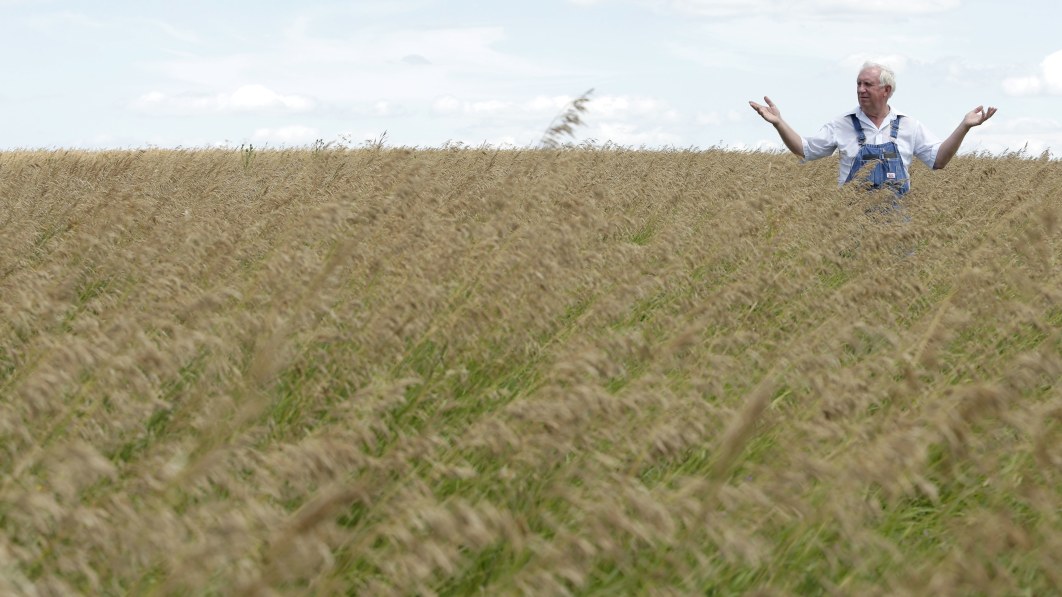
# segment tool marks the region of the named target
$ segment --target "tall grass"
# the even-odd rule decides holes
[[[732,594],[1050,594],[1062,587],[1062,216],[1060,163],[1015,156],[957,158],[943,173],[916,168],[904,222],[872,211],[878,197],[832,186],[834,163],[797,164],[787,155],[714,151],[357,149],[220,151],[0,152],[0,594]]]

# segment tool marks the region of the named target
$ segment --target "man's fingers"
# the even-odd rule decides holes
[[[969,120],[969,122],[975,126],[983,123],[993,116],[997,110],[995,107],[989,106],[986,110],[983,104],[976,107],[967,115],[967,119],[973,118],[975,120]]]
[[[986,110],[982,104],[973,110],[973,113],[978,114],[982,123],[992,117],[996,112],[998,108],[990,106]]]
[[[769,122],[774,122],[773,119],[777,117],[777,110],[774,105],[768,97],[764,95],[764,99],[767,103],[767,106],[749,100],[749,105],[763,118]]]

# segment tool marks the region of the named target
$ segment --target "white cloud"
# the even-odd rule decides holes
[[[445,115],[456,114],[462,112],[462,101],[452,96],[444,96],[436,99],[432,105],[432,109],[436,114]]]
[[[130,23],[135,26],[144,26],[148,28],[152,27],[157,28],[167,35],[175,40],[189,44],[201,44],[202,40],[196,32],[174,26],[164,21],[149,19],[131,19]]]
[[[769,12],[785,9],[789,3],[784,0],[644,0],[644,3],[668,10],[699,16],[720,18],[750,16],[759,15]]]
[[[695,118],[696,124],[703,126],[711,126],[723,124],[724,122],[733,123],[742,122],[745,118],[745,113],[732,109],[723,114],[717,111],[706,112],[698,112]]]
[[[287,112],[305,112],[313,109],[315,104],[310,98],[299,95],[283,95],[259,84],[243,85],[231,92],[224,92],[212,95],[182,94],[172,95],[157,91],[146,93],[132,102],[132,107],[142,112],[180,115],[191,114],[274,111]]]
[[[1042,63],[1043,77],[1049,88],[1056,92],[1062,92],[1062,49],[1048,56]]]
[[[475,101],[463,100],[450,96],[444,96],[436,99],[432,104],[432,111],[439,115],[461,115],[472,116],[501,115],[505,114],[516,115],[522,112],[533,111],[541,111],[541,105],[528,103],[522,104],[515,102],[492,99]]]
[[[648,97],[614,96],[604,96],[598,99],[591,98],[591,100],[587,105],[589,115],[598,116],[606,119],[636,117],[641,119],[673,121],[678,119],[679,113],[662,100]]]
[[[430,106],[434,115],[465,124],[456,126],[463,131],[456,137],[462,141],[474,144],[486,141],[494,145],[509,146],[537,143],[554,118],[567,108],[576,97],[570,96],[538,96],[522,101],[488,99],[472,100],[447,95],[436,98]],[[600,144],[608,141],[627,146],[642,146],[678,145],[684,142],[681,127],[688,124],[679,111],[660,98],[628,95],[591,95],[585,111],[581,116],[584,125],[575,127],[574,137],[565,137],[563,141],[577,144],[591,140]],[[716,114],[717,121],[722,122],[727,116]]]
[[[381,100],[374,103],[372,107],[372,113],[377,116],[389,116],[401,113],[403,110],[391,102]]]
[[[387,65],[399,65],[412,68],[437,67],[449,69],[500,72],[512,74],[547,74],[549,69],[534,64],[517,55],[503,53],[493,47],[508,38],[504,28],[497,26],[382,30],[374,27],[358,30],[342,37],[327,37],[310,34],[311,19],[302,18],[286,30],[281,44],[282,54],[268,59],[294,65],[301,64],[316,66],[341,64],[380,67]]]
[[[252,141],[260,143],[275,143],[281,145],[301,145],[311,143],[320,137],[318,130],[314,128],[300,125],[290,125],[285,127],[275,128],[260,128],[256,130],[251,137]]]
[[[511,135],[502,135],[494,139],[486,141],[490,146],[501,148],[517,148],[517,139]]]
[[[87,30],[101,30],[105,28],[105,22],[83,13],[69,10],[63,10],[56,12],[37,14],[27,18],[24,22],[32,28],[50,34],[67,34],[71,31],[83,32]]]
[[[1019,117],[1007,120],[1002,122],[997,125],[1001,130],[1010,133],[1042,133],[1048,131],[1056,133],[1062,133],[1062,122],[1056,119],[1050,118]],[[993,123],[990,122],[984,125],[986,127]]]
[[[808,19],[828,19],[847,18],[870,15],[922,15],[944,12],[956,9],[961,5],[961,0],[910,0],[898,3],[891,0],[866,0],[856,3],[849,0],[639,0],[643,4],[662,10],[710,18],[780,17]]]
[[[896,2],[892,0],[864,0],[858,3],[854,3],[849,0],[808,0],[801,2],[794,2],[790,4],[802,5],[804,9],[828,15],[832,13],[910,15],[922,15],[946,12],[959,8],[962,0],[908,0],[904,2]]]
[[[518,118],[530,116],[540,120],[542,116],[553,116],[558,114],[568,106],[575,98],[570,96],[539,96],[522,102],[491,99],[474,101],[461,99],[447,95],[435,99],[432,105],[432,111],[438,115],[506,115]],[[585,105],[586,110],[582,116],[583,120],[599,119],[599,120],[635,118],[654,121],[677,121],[680,116],[679,112],[659,98],[633,96],[613,96],[609,95],[596,97],[592,94]]]
[[[575,98],[567,96],[538,96],[525,103],[527,109],[534,112],[558,112]]]
[[[466,113],[477,115],[484,115],[497,114],[512,110],[512,103],[499,100],[472,101],[466,104]]]
[[[737,50],[722,50],[714,45],[719,42],[714,40],[705,45],[698,45],[685,42],[669,41],[664,44],[671,53],[677,57],[708,68],[733,68],[746,67],[750,62],[750,57],[747,53]]]
[[[325,36],[312,29],[312,19],[301,19],[278,36],[274,43],[260,50],[254,48],[217,55],[198,53],[148,63],[149,68],[170,79],[208,89],[221,89],[235,81],[275,82],[329,104],[374,101],[385,95],[389,101],[425,101],[425,95],[458,95],[483,86],[483,82],[525,84],[539,80],[551,81],[572,73],[573,66],[535,61],[522,54],[502,52],[496,46],[508,38],[504,28],[498,27],[391,29],[380,27],[353,28],[343,36]]]
[[[282,95],[275,92],[262,85],[244,85],[230,94],[222,94],[218,96],[218,102],[221,109],[231,109],[237,111],[248,111],[277,108],[295,111],[304,111],[314,107],[311,99],[296,95]]]
[[[443,96],[433,101],[432,108],[435,113],[441,115],[463,115],[467,116],[484,115],[494,115],[507,113],[514,115],[522,110],[517,102],[497,100],[493,99],[472,101],[459,99],[452,96]]]
[[[708,126],[722,124],[722,119],[718,112],[713,111],[708,113],[698,113],[696,116],[696,123],[701,126]]]
[[[931,73],[942,81],[953,84],[982,90],[996,85],[1000,78],[1010,73],[1011,69],[1000,65],[982,61],[978,59],[959,56],[945,56],[937,58],[913,61],[919,68]]]
[[[605,122],[591,127],[578,138],[595,139],[599,145],[609,141],[624,146],[660,146],[681,144],[682,140],[681,136],[658,127],[646,130],[633,123],[627,122]]]
[[[1002,84],[1005,93],[1012,96],[1031,95],[1035,95],[1040,93],[1043,86],[1040,77],[1034,76],[1028,76],[1024,77],[1011,77],[1004,80]]]
[[[1039,75],[1010,77],[1003,80],[1002,85],[1005,92],[1009,95],[1017,96],[1046,94],[1055,95],[1062,95],[1062,49],[1049,55],[1041,62]]]

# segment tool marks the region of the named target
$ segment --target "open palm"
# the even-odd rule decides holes
[[[982,124],[990,118],[996,113],[997,108],[991,106],[985,111],[983,106],[979,106],[965,115],[963,122],[964,124],[970,127],[978,126]]]
[[[749,104],[763,119],[772,124],[776,124],[782,120],[778,107],[766,96],[763,98],[767,105],[763,105],[750,101]]]

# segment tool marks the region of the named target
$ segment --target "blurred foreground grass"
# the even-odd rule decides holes
[[[377,147],[360,150],[45,152],[0,152],[0,592],[18,594],[733,594],[1052,594],[1062,588],[1062,201],[1062,164],[1019,156],[959,157],[942,173],[916,168],[904,222],[866,213],[882,198],[833,187],[835,162],[799,165],[788,156],[752,153],[603,150],[416,150]]]

